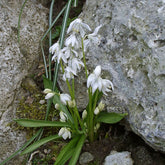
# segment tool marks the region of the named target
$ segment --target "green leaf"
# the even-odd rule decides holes
[[[52,135],[54,136],[50,136],[42,139],[34,143],[25,149],[21,154],[22,155],[26,154],[33,151],[42,145],[52,140],[54,140],[60,138],[61,138],[61,137],[57,135]]]
[[[17,119],[13,120],[15,121],[22,126],[27,127],[71,127],[69,126],[71,125],[66,122],[51,121],[40,120],[36,120],[22,119]]]
[[[111,124],[116,123],[123,119],[126,115],[129,115],[126,113],[122,114],[114,113],[101,112],[98,116],[98,119],[97,117],[96,122],[101,122]]]
[[[47,88],[52,90],[53,86],[53,82],[51,80],[47,78],[43,75],[43,81],[45,90]]]
[[[71,149],[72,151],[73,147],[74,149],[77,142],[78,141],[80,136],[77,136],[73,138],[60,152],[60,153],[57,158],[55,163],[53,164],[56,165],[61,165],[60,162],[64,160],[62,159],[65,159],[65,155],[67,155],[68,151],[69,153]]]
[[[67,152],[66,152],[64,156],[58,164],[59,165],[65,165],[66,162],[73,156],[75,149],[76,148],[73,148],[71,149]]]
[[[56,26],[55,29],[55,31],[52,35],[52,39],[55,39],[59,37],[60,35],[61,30],[61,26]]]
[[[74,152],[72,157],[69,163],[69,165],[76,165],[78,159],[82,148],[85,141],[86,137],[85,135],[82,135],[79,140]]]

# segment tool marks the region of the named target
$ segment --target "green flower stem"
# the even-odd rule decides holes
[[[97,88],[95,97],[94,100],[93,109],[93,113],[96,107],[98,96],[99,92]]]
[[[74,110],[78,118],[81,128],[83,129],[83,124],[79,114],[79,112],[77,108],[77,104],[74,108]],[[75,83],[73,82],[75,82],[73,78],[72,81],[72,90],[73,96],[73,100],[75,100]]]
[[[94,130],[93,119],[94,115],[92,105],[92,97],[91,86],[88,90],[89,98],[89,110],[88,115],[89,113],[88,118],[88,133],[90,142],[93,142],[94,140]]]
[[[49,28],[51,26],[52,22],[52,17],[54,2],[56,0],[52,0],[50,8],[49,17]],[[52,56],[50,52],[49,55],[49,60],[48,58],[49,62],[49,77],[50,81],[52,79],[51,76],[52,78],[51,71],[51,60]],[[52,44],[52,32],[50,29],[49,36],[49,48]]]
[[[72,89],[73,95],[73,99],[75,99],[75,85],[74,81],[75,82],[73,77],[72,82]]]
[[[60,40],[59,38],[60,42],[60,48],[63,48],[64,43],[64,39],[66,30],[67,22],[69,15],[71,6],[72,0],[68,0],[68,2],[65,9],[65,12],[62,25],[62,29],[60,35]],[[57,81],[58,72],[59,68],[59,65],[56,60],[56,63],[54,75],[53,85],[53,89],[55,89]]]
[[[86,63],[85,56],[84,47],[83,38],[81,38],[82,47],[83,59],[84,66],[85,70],[86,78],[88,78],[88,73]]]

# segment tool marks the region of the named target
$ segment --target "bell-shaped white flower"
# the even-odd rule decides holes
[[[81,44],[80,43],[78,39],[77,38],[76,34],[74,33],[72,34],[66,39],[65,44],[67,47],[69,46],[74,48],[77,49],[79,48]]]
[[[114,90],[114,87],[111,81],[106,79],[102,79],[102,92],[106,95],[107,95],[106,92],[111,92],[109,91]]]
[[[65,127],[64,127],[62,128],[61,128],[58,134],[58,135],[63,137],[63,138],[65,141],[68,137],[70,140],[71,136],[71,133],[69,129]]]
[[[59,42],[58,42],[54,44],[49,48],[49,52],[52,54],[58,54],[59,50],[60,52],[60,47]]]
[[[66,121],[68,118],[66,114],[63,112],[61,110],[59,116],[60,114],[60,121],[62,122],[66,122]]]
[[[106,92],[109,92],[111,88],[113,91],[113,88],[114,90],[113,85],[111,81],[106,79],[102,79],[100,75],[101,75],[101,66],[97,66],[92,74],[90,74],[87,80],[87,87],[89,88],[91,85],[92,89],[92,93],[93,93],[98,89],[100,91],[101,91],[106,95],[107,95]]]
[[[63,75],[63,79],[65,82],[67,78],[69,80],[74,78],[74,74],[76,76],[77,75],[76,71],[75,71],[70,67],[68,65],[65,69],[65,71]]]
[[[64,54],[62,50],[61,49],[57,52],[59,53],[54,53],[53,58],[52,56],[52,60],[56,61],[56,59],[59,64],[61,59],[62,59],[64,63],[67,63],[67,59],[68,57]]]
[[[84,23],[83,23],[81,19],[78,18],[76,19],[70,23],[69,27],[67,31],[67,33],[70,33],[72,31],[78,33],[80,33],[81,37],[84,37],[86,33],[86,31],[91,31],[91,28],[88,26],[90,25],[88,25]]]
[[[68,94],[60,94],[60,98],[61,102],[65,105],[67,105],[67,102],[70,101],[71,101],[71,96]]]
[[[73,69],[77,74],[77,71],[80,71],[81,67],[84,67],[84,63],[79,59],[77,58],[73,58],[69,60],[68,63],[68,65],[71,69],[72,67],[72,71]]]
[[[101,25],[97,27],[96,28],[93,33],[89,34],[86,36],[88,38],[84,40],[84,48],[85,52],[90,45],[90,43],[94,44],[95,45],[99,45],[101,40],[100,34],[99,36],[98,33],[99,29],[103,26]]]
[[[62,50],[63,53],[66,59],[67,59],[73,56],[74,57],[78,57],[78,55],[77,51],[76,51],[70,46],[66,46],[68,47],[64,47]]]

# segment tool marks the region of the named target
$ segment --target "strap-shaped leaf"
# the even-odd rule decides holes
[[[73,156],[75,149],[76,148],[73,148],[71,149],[67,152],[66,152],[64,156],[60,161],[58,164],[59,165],[65,165],[66,162]]]
[[[76,147],[72,157],[69,163],[69,165],[76,165],[76,163],[78,159],[82,148],[85,141],[86,137],[85,135],[82,135],[79,140]]]
[[[38,120],[21,119],[17,119],[13,120],[15,121],[22,126],[27,127],[70,127],[69,123],[65,122],[52,121]]]
[[[112,113],[102,112],[98,115],[98,119],[97,117],[96,122],[101,122],[111,124],[116,123],[123,119],[126,115],[129,115],[126,113],[122,114],[116,113]]]
[[[45,90],[47,88],[52,90],[53,88],[53,83],[50,79],[46,78],[43,74],[43,81]]]
[[[69,152],[70,152],[70,149],[71,151],[74,147],[75,149],[76,144],[80,137],[81,136],[77,136],[73,138],[62,150],[61,152],[60,150],[60,153],[57,158],[55,163],[53,164],[56,165],[61,165],[60,162],[64,160],[62,159],[65,159],[65,155]]]
[[[50,136],[42,139],[34,143],[25,149],[21,154],[21,155],[29,153],[33,151],[42,145],[50,141],[60,138],[60,136],[56,135],[52,135],[54,136]]]

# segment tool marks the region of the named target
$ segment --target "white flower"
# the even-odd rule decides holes
[[[62,54],[63,53],[66,59],[70,58],[68,57],[76,56],[77,58],[78,54],[77,51],[73,50],[70,46],[66,46],[68,47],[64,47],[62,50]]]
[[[63,138],[65,141],[68,137],[70,140],[71,136],[71,133],[69,129],[65,127],[64,127],[62,128],[61,128],[58,134],[58,135],[63,137]]]
[[[66,81],[66,79],[70,80],[71,79],[75,77],[73,76],[78,74],[70,67],[68,65],[65,69],[65,71],[63,75],[63,80]]]
[[[46,88],[43,92],[48,95],[45,96],[45,99],[50,99],[51,98],[56,94],[50,89]]]
[[[113,86],[112,82],[106,79],[103,79],[100,77],[101,73],[101,66],[97,66],[92,74],[90,74],[87,80],[87,87],[89,88],[91,85],[92,89],[92,93],[93,93],[98,89],[100,91],[101,91],[106,95],[107,95],[106,92],[109,92],[111,88],[112,90],[114,89]]]
[[[99,114],[100,111],[98,107],[97,106],[95,110],[94,111],[95,116],[96,115]]]
[[[85,109],[82,114],[82,119],[84,120],[87,116],[87,111]]]
[[[80,71],[82,65],[83,68],[84,66],[84,65],[82,61],[80,59],[76,58],[73,58],[69,60],[68,63],[68,65],[71,69],[72,67],[72,71],[73,69],[77,74],[77,71]]]
[[[60,99],[63,104],[66,105],[68,101],[71,101],[71,96],[68,94],[60,94]]]
[[[52,60],[56,61],[56,59],[59,64],[61,59],[62,59],[64,63],[67,63],[67,59],[68,57],[64,54],[66,53],[62,53],[64,52],[60,49],[58,52],[59,53],[54,53],[53,58],[52,56]]]
[[[72,34],[66,39],[65,44],[67,47],[70,46],[76,48],[74,49],[78,49],[80,46],[80,44],[76,36],[76,34],[72,33],[74,34]]]
[[[60,120],[61,122],[65,122],[68,118],[66,114],[63,112],[61,110],[59,116],[60,114]]]
[[[106,95],[107,95],[106,92],[111,92],[109,91],[114,90],[114,87],[111,81],[106,79],[102,79],[102,92]]]
[[[45,99],[49,99],[53,97],[55,94],[56,93],[48,93],[45,97]]]
[[[59,53],[60,47],[59,42],[58,42],[54,44],[49,48],[49,52],[52,54],[53,54],[57,53],[58,55],[58,51]]]
[[[95,44],[93,45],[98,45],[100,42],[101,38],[98,34],[99,29],[103,26],[101,25],[97,27],[96,28],[93,33],[89,34],[86,36],[88,38],[84,40],[84,50],[86,51],[90,44],[91,43]]]
[[[81,37],[85,37],[84,36],[86,32],[85,33],[86,30],[91,31],[91,29],[87,24],[83,23],[81,19],[78,18],[76,19],[70,23],[69,28],[68,27],[67,33],[70,33],[72,31],[77,33],[80,32]]]

